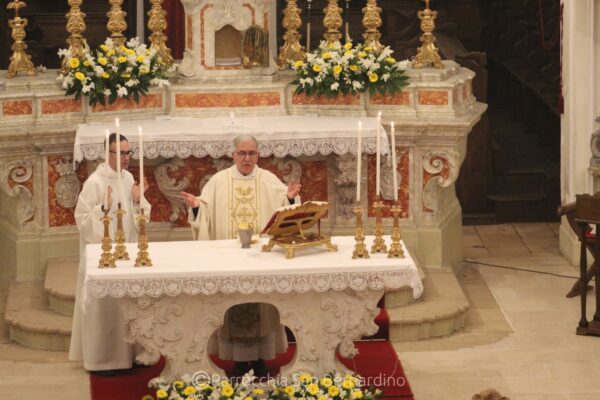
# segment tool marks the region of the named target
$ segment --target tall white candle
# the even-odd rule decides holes
[[[108,211],[108,198],[109,186],[108,182],[109,168],[109,138],[110,134],[108,129],[106,130],[105,139],[105,158],[104,156],[105,162],[105,193],[103,206],[105,211]]]
[[[141,126],[138,126],[139,138],[138,142],[139,150],[139,157],[140,179],[140,201],[144,194],[144,165],[143,161],[144,161],[143,138],[143,134]]]
[[[357,145],[357,168],[356,191],[356,202],[358,203],[360,202],[361,184],[361,180],[362,158],[362,121],[358,121]]]
[[[391,146],[392,162],[393,174],[392,172],[393,181],[394,199],[396,203],[398,200],[397,166],[396,152],[395,137],[395,125],[393,121],[391,123]]]
[[[116,149],[117,171],[117,189],[119,200],[118,198],[119,204],[123,200],[122,194],[121,169],[121,156],[120,149],[121,151],[120,140],[120,125],[119,118],[116,118],[115,122],[116,128]]]
[[[377,135],[376,140],[376,196],[379,197],[380,195],[380,176],[381,170],[380,172],[381,154],[380,156],[381,150],[381,137],[380,133],[381,117],[381,111],[378,112],[377,120],[376,135]]]

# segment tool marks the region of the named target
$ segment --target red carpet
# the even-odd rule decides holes
[[[383,390],[383,397],[387,399],[414,399],[412,392],[401,365],[391,344],[386,341],[364,341],[355,343],[360,353],[352,360],[339,358],[346,367],[356,372],[365,378],[367,385],[373,385]],[[154,392],[147,388],[147,382],[154,377],[158,376],[164,365],[164,359],[155,365],[145,368],[136,368],[113,377],[106,377],[90,375],[92,400],[139,400],[146,394],[154,394]],[[277,373],[280,365],[284,365],[292,359],[295,349],[295,345],[291,344],[286,354],[280,355],[276,360],[266,361],[272,375]],[[227,370],[232,367],[232,363],[213,359],[219,366]]]

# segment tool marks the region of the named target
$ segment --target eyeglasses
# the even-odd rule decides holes
[[[258,155],[258,152],[256,151],[237,151],[237,155],[243,158],[248,157],[254,157]]]
[[[133,155],[133,151],[131,150],[127,150],[129,151],[121,151],[120,154],[121,157],[131,157]],[[115,154],[118,152],[110,150],[108,151],[111,153]]]

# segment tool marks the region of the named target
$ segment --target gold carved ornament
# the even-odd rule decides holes
[[[124,45],[125,41],[125,37],[122,33],[127,30],[127,24],[125,20],[127,13],[122,10],[123,0],[109,0],[111,8],[107,14],[108,18],[107,28],[111,34],[110,36],[116,46],[120,46]]]
[[[365,46],[371,47],[377,52],[383,49],[384,46],[380,43],[381,33],[378,31],[382,24],[381,14],[382,10],[377,4],[377,0],[368,0],[366,5],[363,9],[363,25],[366,30],[363,35]]]
[[[26,7],[28,5],[23,1],[11,1],[7,6],[8,10],[15,9],[15,17],[9,20],[9,25],[12,30],[11,35],[14,41],[14,42],[11,48],[13,52],[10,58],[10,63],[7,72],[7,78],[14,78],[18,72],[25,72],[30,76],[34,76],[37,74],[34,66],[31,60],[31,56],[25,53],[27,46],[24,41],[26,35],[25,28],[28,23],[28,19],[19,17],[19,10]]]
[[[287,6],[284,10],[284,15],[282,25],[285,30],[283,37],[284,43],[279,52],[278,64],[281,69],[285,68],[292,62],[304,59],[305,49],[300,44],[301,35],[298,30],[302,24],[302,21],[300,16],[301,12],[297,5],[297,0],[287,0]]]
[[[168,27],[166,16],[167,12],[162,7],[163,0],[149,0],[152,5],[150,10],[147,14],[149,18],[148,27],[151,32],[150,41],[151,43],[150,48],[156,50],[162,62],[168,65],[172,64],[174,60],[170,50],[167,45],[168,37],[163,33]]]
[[[439,52],[435,44],[436,39],[432,32],[435,30],[435,20],[437,17],[437,11],[432,11],[429,7],[429,0],[424,0],[426,4],[426,8],[422,11],[418,11],[417,15],[421,21],[420,25],[423,32],[424,32],[420,39],[422,46],[418,48],[416,56],[412,66],[413,68],[418,69],[430,66],[440,69],[444,68]]]
[[[327,46],[335,45],[335,43],[339,43],[342,35],[340,29],[343,23],[342,16],[342,9],[338,5],[338,0],[328,0],[328,4],[324,10],[325,17],[324,18],[324,26],[328,29],[324,34]]]
[[[70,9],[66,16],[67,21],[66,28],[70,35],[66,40],[71,57],[81,59],[83,58],[84,49],[86,46],[86,41],[82,34],[86,29],[85,18],[86,14],[81,11],[81,6],[84,0],[69,0],[68,2]],[[68,69],[68,63],[69,59],[68,57],[64,57],[61,68],[64,74]]]

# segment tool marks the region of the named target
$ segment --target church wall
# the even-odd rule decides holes
[[[594,120],[599,115],[600,99],[600,85],[598,73],[600,66],[599,36],[600,32],[600,0],[588,1],[564,1],[563,44],[563,88],[565,103],[565,111],[562,117],[561,126],[561,203],[575,202],[575,194],[590,193],[598,189],[589,171],[591,155],[590,141],[592,133],[598,128]],[[567,221],[563,217],[559,236],[560,250],[573,264],[577,264],[579,259],[579,244]]]

